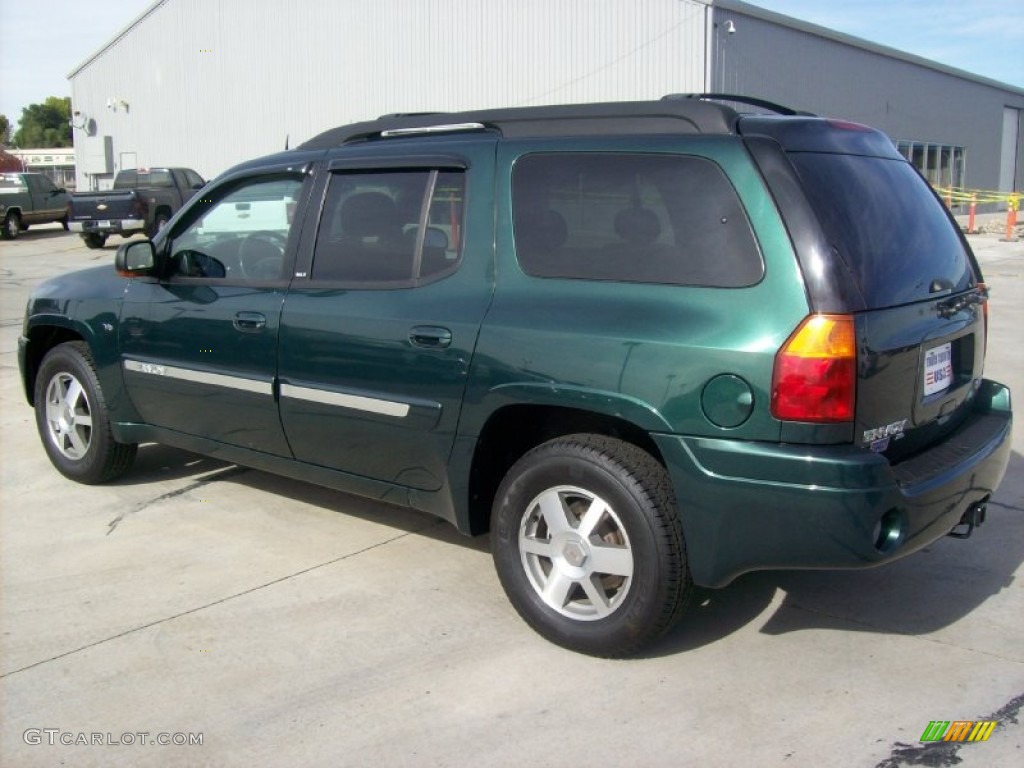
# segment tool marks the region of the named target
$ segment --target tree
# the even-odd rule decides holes
[[[7,145],[10,140],[10,128],[11,128],[9,119],[4,114],[0,114],[0,146]]]
[[[70,97],[48,97],[42,104],[32,104],[23,109],[18,129],[14,136],[15,143],[22,148],[39,148],[68,147],[72,146],[72,133],[70,123],[71,106]]]

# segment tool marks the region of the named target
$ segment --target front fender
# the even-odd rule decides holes
[[[46,281],[36,288],[28,303],[22,337],[19,341],[19,363],[26,396],[30,404],[34,401],[35,379],[40,363],[47,352],[58,344],[73,340],[83,340],[88,346],[112,421],[138,421],[138,416],[125,393],[118,344],[118,328],[126,280],[117,276],[112,267],[107,266],[65,275]]]

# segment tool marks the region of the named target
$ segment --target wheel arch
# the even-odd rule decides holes
[[[63,343],[77,341],[89,342],[89,334],[62,317],[53,318],[37,318],[28,329],[23,374],[23,384],[28,403],[34,405],[34,393],[36,380],[42,360],[50,350]]]
[[[518,458],[536,446],[561,436],[583,433],[613,437],[634,445],[643,450],[664,466],[664,459],[647,428],[622,417],[599,411],[563,405],[530,403],[506,405],[489,414],[474,442],[465,497],[467,504],[457,515],[459,528],[475,536],[489,531],[491,510],[495,494],[502,479]]]

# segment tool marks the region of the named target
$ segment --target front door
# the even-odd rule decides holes
[[[278,415],[274,387],[281,311],[292,266],[298,227],[292,227],[306,177],[284,168],[279,172],[231,181],[205,193],[164,241],[161,250],[162,278],[132,280],[126,292],[120,329],[120,344],[125,383],[132,401],[145,423],[231,445],[282,456],[290,456]]]

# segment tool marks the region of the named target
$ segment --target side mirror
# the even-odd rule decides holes
[[[156,262],[156,253],[152,242],[147,240],[129,242],[119,246],[115,256],[115,268],[118,274],[127,277],[141,276],[149,273],[154,269]]]
[[[202,183],[197,183],[199,182],[192,184],[191,187],[194,190],[201,190],[205,185]]]

